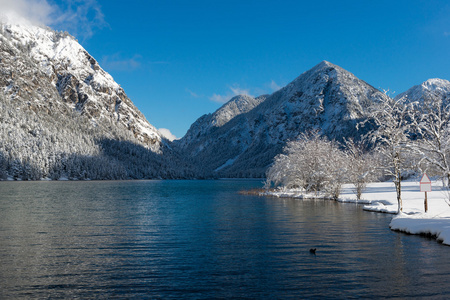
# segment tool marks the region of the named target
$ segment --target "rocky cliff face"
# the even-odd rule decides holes
[[[356,130],[356,124],[366,117],[366,109],[371,103],[387,96],[342,68],[325,61],[301,75],[285,87],[278,91],[266,97],[257,105],[242,113],[236,115],[221,126],[205,134],[202,126],[192,126],[187,135],[178,142],[178,146],[190,156],[196,164],[218,176],[233,177],[262,177],[275,155],[281,152],[283,147],[287,141],[298,137],[301,133],[313,130],[319,130],[321,134],[333,139],[341,140],[350,137],[357,138],[362,134]],[[211,124],[210,116],[206,115],[193,124]]]
[[[112,125],[130,131],[138,142],[153,151],[159,151],[161,143],[161,137],[157,131],[145,118],[110,75],[103,70],[96,61],[73,37],[66,33],[57,32],[50,29],[24,24],[11,24],[1,23],[0,28],[0,35],[2,39],[2,71],[0,83],[7,97],[28,100],[32,99],[36,110],[42,106],[49,107],[47,101],[60,102],[90,120],[93,126],[103,128],[106,135]],[[48,94],[41,97],[32,97],[35,92]],[[29,73],[17,75],[22,72]]]

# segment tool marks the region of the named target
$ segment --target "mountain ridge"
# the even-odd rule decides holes
[[[283,88],[266,97],[264,101],[247,112],[237,115],[222,126],[211,132],[211,136],[198,135],[198,139],[185,142],[181,139],[179,143],[184,145],[183,149],[194,163],[201,164],[204,169],[220,177],[240,177],[244,176],[263,177],[266,169],[271,163],[274,156],[282,151],[284,145],[289,139],[294,139],[303,132],[314,130],[320,130],[322,134],[331,139],[341,140],[345,137],[358,138],[361,134],[356,132],[356,124],[366,116],[365,109],[373,102],[387,96],[342,68],[327,61],[323,61],[311,69],[303,73]],[[196,136],[195,132],[188,132],[188,136]]]
[[[125,92],[85,49],[69,34],[31,25],[5,24],[0,22],[0,110],[0,179],[10,178],[17,179],[63,178],[76,179],[206,178],[215,177],[264,177],[275,156],[281,152],[286,143],[304,133],[315,131],[326,137],[340,141],[347,138],[359,139],[366,132],[357,130],[356,125],[367,118],[367,107],[388,96],[346,70],[327,61],[323,61],[301,74],[284,87],[271,94],[254,97],[238,94],[214,112],[202,116],[195,121],[182,139],[170,142],[164,138],[129,99]],[[441,97],[450,100],[450,82],[442,79],[430,79],[397,96],[406,96],[413,102],[429,97]]]

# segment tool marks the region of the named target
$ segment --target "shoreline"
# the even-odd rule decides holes
[[[424,195],[420,190],[420,186],[419,181],[403,181],[402,188],[403,211],[397,215],[398,207],[395,188],[392,182],[369,183],[362,195],[362,199],[358,201],[353,190],[353,185],[349,184],[343,185],[340,196],[336,201],[343,203],[350,203],[361,204],[364,211],[392,214],[393,216],[389,226],[391,230],[404,233],[424,236],[433,238],[438,242],[450,247],[450,193],[443,187],[441,182],[437,181],[432,181],[433,191],[428,193],[428,212],[424,213]],[[308,199],[332,199],[318,195],[305,194],[300,190],[286,190],[279,190],[265,191],[258,194],[261,196],[271,196],[279,198]]]

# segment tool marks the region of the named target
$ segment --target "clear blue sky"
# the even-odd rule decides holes
[[[450,79],[450,1],[394,1],[345,1],[280,1],[210,0],[206,1],[138,0],[121,1],[115,0],[46,0],[50,5],[58,6],[61,12],[71,12],[78,21],[52,22],[55,29],[68,29],[124,89],[131,99],[156,128],[169,128],[177,137],[183,136],[193,122],[203,114],[213,112],[236,93],[245,92],[254,96],[272,92],[288,83],[323,60],[337,64],[377,88],[386,89],[399,93],[430,78]]]

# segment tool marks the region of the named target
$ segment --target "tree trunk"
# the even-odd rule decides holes
[[[398,173],[397,172],[395,183],[397,195],[398,205],[398,213],[402,212],[403,208],[402,206],[401,191],[401,175]]]
[[[447,173],[447,183],[446,184],[447,188],[450,187],[450,173]]]

